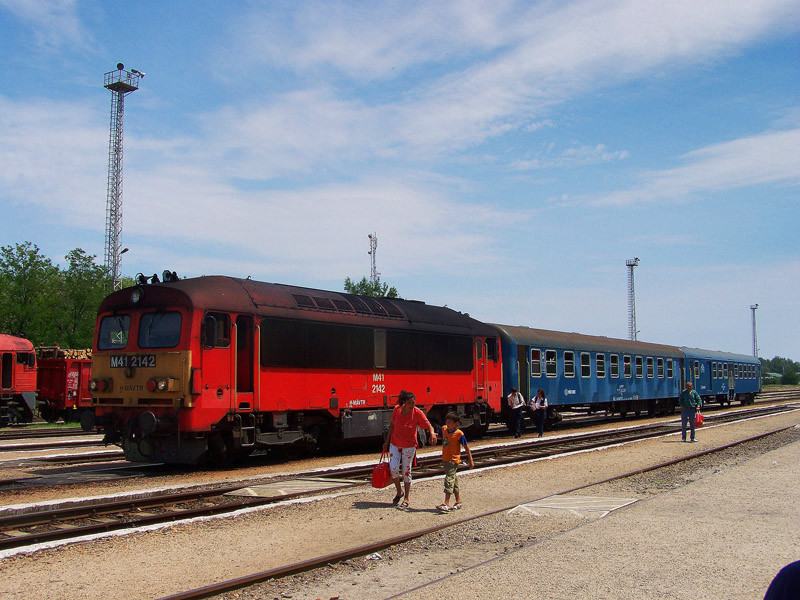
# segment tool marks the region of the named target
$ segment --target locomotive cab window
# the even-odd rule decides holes
[[[498,347],[496,338],[487,338],[485,342],[485,352],[487,360],[490,360],[494,362],[497,362],[499,358],[497,349]]]
[[[565,351],[563,355],[564,367],[564,377],[575,377],[575,371],[574,352],[569,351]]]
[[[612,378],[619,378],[620,374],[619,367],[619,355],[610,355],[610,374]]]
[[[476,358],[477,361],[482,361],[483,359],[483,345],[481,341],[480,340],[476,340],[475,344]]]
[[[118,350],[126,347],[130,331],[130,317],[127,315],[110,315],[102,318],[98,330],[98,338],[97,342],[99,350]]]
[[[596,378],[605,378],[606,373],[605,372],[605,355],[597,353],[596,358]]]
[[[557,355],[556,351],[550,350],[545,352],[546,374],[547,377],[557,377],[558,373],[557,366]]]
[[[376,329],[374,332],[374,364],[375,368],[386,368],[386,330]]]
[[[182,318],[180,313],[172,311],[165,312],[147,313],[142,315],[139,325],[138,340],[138,344],[140,348],[172,348],[177,346],[180,340]]]
[[[531,361],[530,359],[531,377],[533,378],[537,378],[541,377],[542,373],[541,356],[541,351],[537,349],[531,349]]]
[[[581,378],[587,378],[591,377],[591,357],[589,353],[581,353],[580,357],[581,359]]]
[[[205,348],[222,347],[229,347],[230,343],[230,319],[228,313],[210,312],[205,315],[203,326],[203,338]]]

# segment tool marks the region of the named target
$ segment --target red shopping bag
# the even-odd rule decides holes
[[[392,481],[392,476],[391,478],[389,463],[384,461],[385,453],[382,453],[379,463],[373,468],[372,477],[372,487],[377,488],[383,488],[389,485]]]
[[[704,422],[704,416],[698,411],[695,416],[695,427],[702,427]]]

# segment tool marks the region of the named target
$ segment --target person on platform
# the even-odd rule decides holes
[[[687,421],[690,426],[690,442],[695,442],[695,417],[702,404],[702,400],[699,394],[693,388],[693,384],[687,380],[685,388],[681,393],[679,400],[681,407],[681,423],[682,441],[686,443]]]
[[[392,503],[406,509],[409,505],[409,497],[411,486],[411,469],[418,445],[417,432],[418,427],[428,432],[428,443],[434,446],[437,442],[437,437],[433,427],[422,410],[415,406],[415,397],[413,393],[406,391],[401,391],[397,405],[393,412],[389,430],[384,445],[384,451],[388,450],[390,459],[390,470],[396,489],[396,494]],[[401,478],[404,485],[402,489],[400,484]]]
[[[523,410],[525,406],[525,399],[523,395],[517,391],[517,387],[511,387],[511,391],[507,397],[507,401],[510,408],[510,425],[516,439],[517,438],[521,437],[522,429]]]
[[[544,426],[547,412],[548,402],[544,390],[540,388],[538,391],[533,403],[534,418],[538,433],[538,437],[542,437],[544,432]]]
[[[474,462],[464,434],[459,428],[460,424],[460,416],[455,412],[449,412],[445,418],[445,426],[441,428],[440,435],[442,442],[442,460],[445,473],[444,487],[445,497],[445,502],[436,508],[442,511],[458,510],[462,507],[457,471],[461,458],[461,446],[465,449],[470,469],[474,468]],[[450,506],[450,496],[454,495],[455,504]]]

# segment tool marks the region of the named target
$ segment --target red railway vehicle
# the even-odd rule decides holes
[[[90,352],[62,349],[55,347],[37,348],[38,362],[38,381],[39,391],[37,404],[40,416],[48,422],[55,423],[60,417],[66,422],[80,422],[80,414],[85,410],[93,411],[89,389],[89,381],[91,377],[91,365]]]
[[[32,343],[24,338],[0,333],[0,426],[16,423],[32,422],[35,410],[37,379],[36,359]]]
[[[139,285],[109,294],[98,311],[90,387],[96,414],[83,413],[83,429],[104,431],[106,440],[122,447],[128,460],[177,463],[222,462],[258,448],[290,444],[333,445],[344,440],[380,438],[387,428],[400,390],[411,390],[434,423],[443,423],[445,413],[454,409],[462,415],[462,425],[474,434],[484,432],[500,407],[502,388],[499,338],[493,328],[451,309],[406,300],[378,298],[217,276],[178,280],[174,273],[164,272],[164,282],[148,284],[140,277]]]

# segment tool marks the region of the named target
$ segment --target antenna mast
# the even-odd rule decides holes
[[[634,269],[639,263],[639,259],[636,258],[626,260],[626,265],[628,268],[628,297],[629,337],[631,341],[636,341],[638,332],[636,325],[635,304],[634,279]]]
[[[756,310],[760,307],[757,303],[750,306],[752,313],[752,329],[753,351],[753,357],[758,358],[757,332],[756,329]]]
[[[376,233],[367,235],[370,240],[370,250],[368,253],[371,257],[371,261],[370,284],[374,287],[379,278],[380,274],[377,270],[376,261],[376,250],[378,241]]]
[[[122,63],[117,63],[117,70],[104,73],[104,87],[112,92],[111,107],[109,153],[109,163],[107,185],[106,229],[105,248],[105,266],[112,280],[112,291],[120,288],[120,265],[122,224],[123,136],[124,96],[138,89],[139,79],[145,74],[134,69],[126,71]]]

